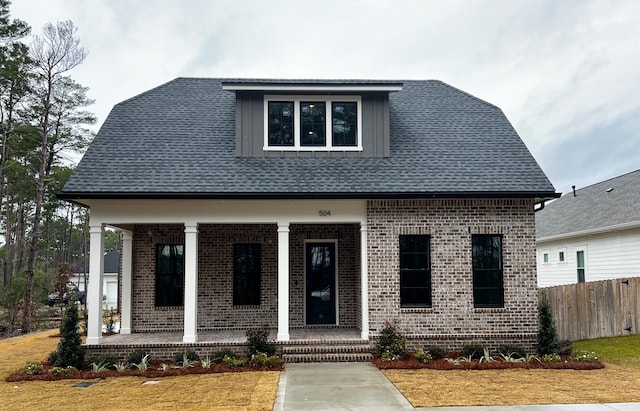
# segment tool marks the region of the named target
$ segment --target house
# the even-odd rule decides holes
[[[640,169],[572,192],[548,204],[536,214],[538,285],[543,287],[591,281],[640,276],[640,196]]]
[[[103,308],[118,310],[118,280],[120,264],[120,252],[117,250],[112,250],[105,253],[103,259],[103,300],[102,298]],[[77,267],[70,281],[76,285],[80,291],[85,291],[85,282],[88,282],[88,265],[84,264],[82,267]]]
[[[90,208],[91,250],[87,349],[99,349],[116,340],[100,335],[102,280],[103,238],[105,226],[123,230],[121,334],[117,337],[124,345],[151,332],[174,347],[210,347],[222,335],[241,334],[248,329],[265,323],[274,329],[274,337],[282,346],[306,339],[323,342],[336,334],[367,343],[376,338],[385,321],[399,319],[412,347],[427,343],[453,348],[467,343],[535,345],[537,329],[534,205],[556,196],[555,190],[501,110],[495,106],[439,81],[315,80],[275,80],[179,78],[116,105],[59,196]]]

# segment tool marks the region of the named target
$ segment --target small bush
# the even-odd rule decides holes
[[[384,326],[380,332],[380,336],[376,342],[375,347],[376,352],[383,361],[391,361],[404,358],[406,354],[406,338],[399,328],[400,321],[396,319],[389,321],[385,321]]]
[[[20,374],[25,375],[39,375],[44,373],[44,367],[42,364],[34,362],[28,361],[20,370]]]
[[[598,357],[595,352],[581,351],[574,355],[574,360],[580,362],[596,362],[598,361]]]
[[[431,361],[433,357],[432,356],[429,352],[422,349],[417,349],[414,355],[416,359],[419,363],[421,363],[425,364]]]
[[[445,353],[444,349],[441,348],[436,346],[426,346],[423,351],[428,351],[429,353],[432,357],[432,359],[440,359],[444,358]]]
[[[233,368],[246,366],[245,365],[247,364],[247,359],[243,357],[244,358],[236,358],[229,356],[225,356],[222,361],[228,366]]]
[[[519,345],[503,345],[498,348],[498,354],[505,356],[509,356],[513,358],[526,358],[526,353],[523,347]]]
[[[200,361],[200,358],[198,354],[193,351],[185,351],[183,352],[177,353],[174,357],[174,361],[178,364],[184,366],[186,362],[187,363],[193,364],[194,362],[199,361]]]
[[[76,304],[73,301],[66,306],[60,329],[61,337],[57,349],[57,355],[50,355],[51,362],[54,366],[63,367],[72,366],[78,368],[82,368],[84,361],[84,350],[82,347],[82,342],[79,330],[79,322]]]
[[[573,349],[572,342],[569,340],[562,340],[558,342],[558,354],[562,356],[568,356],[572,355]]]
[[[269,331],[268,325],[265,325],[259,328],[247,330],[246,334],[247,338],[247,355],[250,357],[257,353],[264,353],[268,356],[273,356],[276,352],[276,345],[273,343],[268,341]]]
[[[272,355],[274,356],[269,356],[265,361],[264,366],[268,368],[273,368],[282,365],[284,361],[277,355]]]
[[[482,357],[484,352],[484,348],[482,345],[474,344],[470,344],[463,346],[461,354],[463,357],[478,360]]]
[[[78,373],[78,369],[72,366],[68,366],[66,367],[55,367],[49,370],[49,374],[55,376],[61,376],[65,377],[72,376]]]
[[[131,364],[140,364],[145,356],[150,356],[147,358],[151,359],[150,352],[148,349],[140,349],[131,353],[128,358],[127,362]]]
[[[561,362],[562,360],[560,356],[560,355],[554,353],[552,354],[546,354],[542,355],[541,360],[543,362]]]
[[[268,356],[264,353],[255,353],[251,358],[249,362],[252,366],[272,368],[279,365],[283,362],[281,358],[276,355]]]
[[[218,364],[223,362],[224,357],[228,357],[235,358],[236,356],[234,352],[228,349],[224,349],[213,353],[210,358],[212,362]]]
[[[107,368],[111,368],[118,360],[116,358],[109,356],[98,356],[87,360],[87,363],[91,366],[92,364],[96,364],[103,365]]]

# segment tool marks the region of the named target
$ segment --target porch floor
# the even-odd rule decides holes
[[[361,330],[354,328],[310,328],[290,329],[290,343],[347,342],[362,341],[361,336]],[[183,332],[178,331],[176,332],[158,332],[123,334],[116,334],[109,336],[103,338],[102,346],[117,345],[175,344],[182,344]],[[246,330],[207,330],[209,331],[198,331],[198,341],[195,345],[206,344],[214,344],[218,345],[233,344],[241,344],[247,341]],[[272,329],[269,334],[272,339],[276,336],[277,330]],[[288,342],[277,342],[285,344]]]

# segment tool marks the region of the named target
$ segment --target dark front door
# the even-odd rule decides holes
[[[335,243],[323,242],[308,242],[305,247],[306,257],[306,320],[307,324],[336,324],[336,314],[335,265]]]

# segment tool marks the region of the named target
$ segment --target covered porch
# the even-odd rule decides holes
[[[366,204],[360,201],[333,200],[319,201],[252,201],[100,200],[91,205],[91,242],[90,273],[87,299],[88,321],[86,346],[139,346],[147,344],[220,346],[225,345],[240,345],[246,342],[246,329],[267,324],[272,327],[276,342],[319,340],[369,340]],[[123,231],[121,290],[121,322],[120,335],[102,337],[102,265],[104,229],[108,225]],[[153,303],[154,247],[159,243],[183,245],[184,271],[183,304],[173,307],[160,307]],[[260,245],[263,254],[260,302],[247,306],[237,306],[231,296],[233,284],[233,245],[237,243],[254,243]],[[334,255],[333,287],[310,291],[309,250],[324,244]],[[320,313],[320,327],[308,316],[310,295],[321,302],[326,300],[333,309],[333,319],[325,321]],[[183,222],[176,222],[178,214],[182,216]]]

